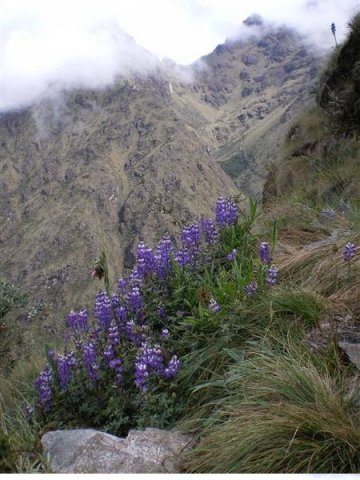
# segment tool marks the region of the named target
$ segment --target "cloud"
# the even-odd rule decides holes
[[[113,0],[1,0],[0,33],[0,112],[28,105],[43,95],[55,90],[57,85],[67,88],[78,86],[93,88],[110,84],[119,73],[126,75],[130,72],[145,72],[157,67],[159,58],[168,57],[179,63],[188,64],[211,51],[228,37],[243,35],[242,21],[253,12],[261,14],[265,20],[277,25],[285,23],[300,30],[316,45],[328,48],[334,46],[329,27],[332,22],[336,22],[338,41],[346,35],[346,23],[356,10],[357,0],[271,0],[243,0],[131,0],[130,2]]]
[[[66,88],[82,86],[90,88],[99,87],[110,84],[118,73],[127,74],[131,72],[147,71],[157,65],[158,58],[140,47],[126,34],[120,28],[118,22],[105,12],[89,9],[86,3],[80,0],[76,5],[77,9],[71,10],[69,2],[60,3],[54,2],[55,8],[49,8],[44,2],[34,0],[34,7],[30,8],[29,3],[14,0],[0,20],[1,45],[0,50],[0,111],[28,105],[46,92],[48,94],[59,86]],[[40,8],[42,2],[45,9]],[[79,8],[81,3],[83,8]]]
[[[275,0],[271,2],[266,2],[262,0],[254,0],[247,2],[237,2],[234,0],[222,0],[220,9],[216,0],[195,0],[203,6],[208,6],[211,10],[213,15],[222,20],[223,30],[229,32],[229,36],[236,36],[239,26],[240,20],[255,12],[260,14],[266,21],[277,25],[281,25],[285,24],[290,27],[294,28],[307,37],[308,41],[320,49],[325,49],[330,48],[334,45],[334,41],[330,31],[330,26],[333,21],[337,26],[338,39],[341,41],[345,36],[347,32],[347,24],[349,20],[359,9],[359,2],[356,0],[293,0],[290,2],[287,0]]]

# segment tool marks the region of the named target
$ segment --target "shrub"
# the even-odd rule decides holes
[[[256,213],[256,205],[251,203],[249,213],[238,222],[238,207],[232,199],[218,198],[215,221],[205,218],[182,229],[178,250],[168,236],[164,237],[153,250],[141,242],[138,247],[136,264],[128,278],[119,280],[118,291],[111,296],[104,292],[98,292],[95,302],[93,319],[86,310],[69,313],[64,353],[60,355],[50,348],[47,352],[47,363],[35,382],[37,395],[36,412],[43,422],[54,422],[60,426],[91,425],[122,434],[135,425],[167,426],[175,420],[181,404],[176,394],[177,384],[176,378],[181,364],[179,357],[201,348],[208,334],[218,329],[223,317],[235,301],[243,301],[256,290],[255,277],[259,285],[276,283],[276,268],[270,265],[270,258],[263,259],[263,263],[255,266],[252,256],[256,251],[255,238],[250,232]]]

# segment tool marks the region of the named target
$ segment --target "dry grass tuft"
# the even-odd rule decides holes
[[[211,417],[206,420],[207,426],[198,446],[188,459],[187,469],[191,472],[204,473],[344,473],[358,472],[360,467],[360,458],[358,454],[360,446],[360,417],[357,406],[358,394],[355,388],[351,394],[347,391],[347,374],[339,370],[336,358],[330,369],[327,357],[319,358],[298,345],[275,341],[273,348],[248,354],[248,359],[233,366],[225,382],[226,392],[225,397],[214,404]]]

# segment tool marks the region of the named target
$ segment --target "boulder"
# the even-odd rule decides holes
[[[48,432],[41,439],[45,456],[49,459],[50,470],[54,473],[179,473],[181,469],[181,454],[192,447],[192,437],[177,431],[167,431],[154,428],[148,428],[143,431],[131,430],[126,438],[120,438],[106,433],[91,429],[63,430]]]
[[[360,370],[360,343],[355,343],[347,341],[343,340],[345,341],[339,341],[338,344],[341,349],[345,352],[351,362]]]

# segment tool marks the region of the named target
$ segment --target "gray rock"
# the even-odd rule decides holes
[[[352,343],[345,341],[339,341],[338,344],[340,348],[344,351],[352,363],[360,370],[360,343]]]
[[[337,215],[333,208],[327,207],[327,208],[323,208],[320,213],[319,219],[321,223],[326,224],[336,221]]]
[[[143,431],[131,430],[126,438],[119,438],[106,433],[90,429],[69,430],[48,432],[41,439],[45,456],[49,459],[50,468],[55,473],[178,473],[181,468],[181,454],[192,447],[192,437],[177,431],[166,431],[153,428],[148,428]]]
[[[347,231],[342,229],[337,229],[332,232],[330,236],[324,239],[314,242],[311,243],[305,246],[304,245],[304,250],[308,250],[310,251],[315,250],[324,246],[335,245],[340,238],[349,234],[350,232]]]

